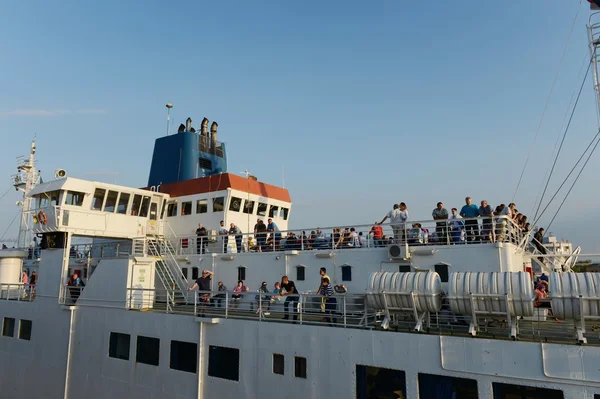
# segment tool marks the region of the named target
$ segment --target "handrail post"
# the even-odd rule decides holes
[[[229,292],[227,291],[225,291],[225,318],[228,318],[229,304]]]
[[[298,307],[297,312],[298,310],[300,323],[301,325],[303,322],[303,295],[299,295],[299,300],[297,306]]]
[[[343,295],[343,320],[344,328],[348,327],[347,326],[347,310],[346,297],[347,296]]]

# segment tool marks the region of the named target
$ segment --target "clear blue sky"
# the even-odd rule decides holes
[[[248,170],[263,181],[280,185],[285,166],[285,184],[294,199],[291,227],[369,223],[382,218],[394,202],[407,201],[411,219],[427,219],[439,199],[449,207],[462,205],[466,195],[495,204],[510,202],[554,77],[574,16],[579,13],[568,50],[516,203],[519,210],[530,214],[573,93],[580,85],[580,72],[587,53],[585,24],[590,12],[584,0],[413,2],[303,1],[209,2],[121,1],[87,2],[73,1],[40,1],[4,2],[0,16],[0,91],[0,171],[8,190],[16,156],[26,154],[32,134],[37,134],[39,165],[48,181],[59,166],[73,176],[135,186],[145,186],[155,138],[166,134],[165,102],[173,102],[174,127],[191,115],[196,125],[204,116],[219,123],[220,139],[228,143],[230,172]],[[586,252],[600,251],[591,223],[598,220],[598,154],[591,161],[551,231],[583,245]],[[592,84],[588,80],[551,187],[555,187],[597,129]],[[0,236],[15,215],[18,194],[13,191],[0,201]],[[6,235],[15,238],[16,229]]]

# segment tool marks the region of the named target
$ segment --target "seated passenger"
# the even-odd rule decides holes
[[[234,294],[232,294],[232,305],[236,304],[235,305],[239,306],[239,302],[243,299],[243,293],[248,292],[249,288],[245,286],[242,280],[239,280],[237,285],[233,290]]]
[[[427,238],[428,238],[427,234],[422,228],[421,224],[420,223],[416,223],[412,225],[412,227],[408,232],[408,240],[409,244],[424,244],[427,242]]]

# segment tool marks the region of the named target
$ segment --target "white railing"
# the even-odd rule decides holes
[[[13,284],[0,284],[0,300],[28,301],[29,302],[33,301],[35,297],[35,287],[28,284],[18,283]]]
[[[444,220],[407,221],[399,233],[402,237],[395,238],[390,224],[376,225],[361,225],[288,230],[277,232],[232,234],[213,237],[201,237],[194,235],[172,235],[166,238],[174,249],[175,255],[201,254],[204,248],[207,253],[225,253],[318,250],[325,250],[384,247],[392,243],[407,244],[411,246],[436,245],[470,245],[494,242],[511,242],[517,245],[526,240],[529,233],[524,231],[506,216],[495,216],[491,218],[485,217]],[[374,230],[379,225],[383,230],[381,237]]]

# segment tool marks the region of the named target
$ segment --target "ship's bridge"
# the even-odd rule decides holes
[[[78,235],[120,238],[128,238],[144,236],[148,234],[162,235],[164,212],[170,195],[146,190],[67,177],[38,185],[26,195],[35,200],[30,212],[33,222],[31,228],[34,233],[67,232]]]

